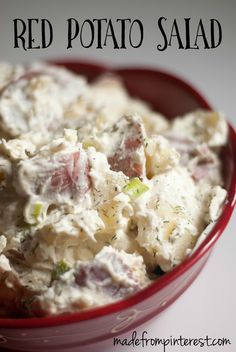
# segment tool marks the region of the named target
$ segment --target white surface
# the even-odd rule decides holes
[[[0,0],[0,32],[1,60],[7,60],[11,62],[28,61],[35,59],[53,57],[61,57],[88,58],[115,65],[129,65],[136,64],[157,67],[175,72],[193,84],[205,95],[213,106],[226,112],[229,119],[236,125],[235,93],[236,69],[236,47],[235,43],[236,29],[236,1],[232,0],[180,1],[147,1],[79,1],[54,1]],[[175,304],[148,325],[137,330],[139,335],[143,330],[148,330],[148,337],[176,337],[180,335],[191,338],[198,338],[208,336],[218,338],[225,337],[230,338],[232,345],[228,347],[204,348],[204,352],[213,351],[236,352],[236,265],[235,261],[236,243],[236,211],[229,225],[217,244],[214,251],[202,273],[187,291],[178,300]],[[117,50],[106,48],[102,50],[84,49],[75,44],[74,48],[66,51],[66,19],[70,17],[76,17],[80,22],[88,18],[140,18],[144,24],[145,34],[144,42],[141,48],[137,49]],[[222,25],[223,39],[221,46],[214,50],[178,50],[175,45],[164,52],[156,51],[156,44],[160,42],[160,36],[157,29],[157,19],[161,16],[167,17],[170,24],[175,17],[179,24],[184,17],[191,17],[196,31],[196,23],[201,17],[206,25],[209,18],[217,18]],[[13,48],[13,28],[12,19],[17,18],[48,18],[54,25],[54,43],[49,49],[26,51]],[[153,348],[129,347],[113,348],[111,340],[109,351],[125,352],[132,351],[164,351],[160,347]],[[186,351],[190,352],[202,351],[202,348],[190,347],[169,348],[165,351],[175,352]],[[98,345],[96,351],[100,350]]]

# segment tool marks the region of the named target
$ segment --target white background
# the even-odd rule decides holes
[[[236,1],[232,0],[180,1],[149,0],[135,1],[93,1],[89,0],[83,1],[55,1],[0,0],[0,46],[1,50],[0,59],[9,61],[13,63],[44,58],[74,58],[95,60],[119,66],[132,65],[152,66],[171,71],[177,74],[197,87],[215,108],[225,111],[230,121],[236,125],[236,87]],[[236,238],[235,230],[236,226],[236,214],[235,211],[229,225],[217,244],[211,257],[203,271],[189,289],[168,309],[149,324],[137,330],[139,334],[145,329],[148,333],[148,337],[175,337],[182,336],[199,338],[208,335],[215,338],[226,337],[230,338],[232,343],[231,347],[205,348],[204,351],[219,351],[232,352],[236,351]],[[73,49],[67,50],[66,19],[74,16],[80,23],[87,18],[129,18],[142,20],[144,27],[144,41],[142,47],[138,49],[116,50],[107,47],[101,50],[81,48],[79,42],[75,40]],[[157,25],[157,19],[162,16],[167,17],[168,21],[166,27],[168,31],[175,17],[178,22],[183,35],[183,17],[191,17],[192,29],[192,37],[196,32],[196,26],[201,17],[209,34],[209,19],[215,18],[220,21],[223,32],[222,44],[216,50],[179,50],[176,45],[163,52],[156,51],[156,45],[162,41]],[[26,52],[22,49],[13,49],[13,18],[47,18],[52,22],[54,30],[54,41],[50,48],[43,50],[32,50]],[[126,352],[131,351],[162,351],[161,348],[135,348],[131,347],[113,348],[111,340],[110,346],[106,351]],[[166,351],[183,352],[196,352],[204,350],[196,347],[174,348],[166,348]],[[100,351],[102,347],[97,346],[95,350]]]

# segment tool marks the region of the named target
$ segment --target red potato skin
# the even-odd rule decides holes
[[[89,163],[84,154],[82,157],[83,150],[78,150],[71,153],[61,155],[55,154],[50,158],[45,160],[41,157],[36,159],[28,160],[20,165],[20,169],[16,171],[19,182],[22,186],[22,192],[27,196],[37,195],[43,198],[46,197],[48,201],[53,203],[59,193],[61,195],[66,195],[70,198],[78,199],[83,197],[89,190],[91,186],[91,182],[89,174],[90,168]],[[24,183],[20,181],[24,179]]]
[[[141,177],[142,173],[142,166],[138,163],[134,163],[131,156],[122,157],[122,153],[118,153],[118,151],[113,157],[109,157],[108,160],[109,164],[111,165],[111,169],[114,171],[121,171],[127,176],[130,178],[139,177]]]
[[[112,297],[124,297],[128,295],[132,292],[136,292],[140,288],[138,282],[134,279],[132,271],[130,267],[123,262],[121,258],[114,253],[106,256],[107,261],[112,261],[114,270],[125,273],[131,279],[133,279],[133,284],[128,286],[120,282],[116,282],[107,268],[102,265],[104,264],[96,263],[81,263],[77,269],[75,273],[75,283],[80,287],[89,287],[91,282],[95,284],[97,288],[101,291],[106,295]]]
[[[80,152],[76,152],[71,155],[72,156],[61,158],[60,162],[61,161],[65,163],[65,167],[63,167],[54,171],[51,178],[51,186],[56,188],[60,188],[61,190],[62,191],[69,187],[72,184],[76,183],[78,180],[78,161],[80,156]],[[70,174],[69,169],[69,167],[70,159],[72,159],[73,165],[72,171]]]
[[[142,128],[140,124],[136,121],[131,119],[132,118],[126,119],[126,124],[121,131],[121,137],[120,144],[113,154],[108,156],[108,161],[110,165],[112,170],[117,171],[121,171],[130,178],[138,177],[142,178],[144,174],[143,165],[141,160],[137,160],[135,153],[143,146],[144,142],[144,136]]]
[[[195,181],[199,181],[204,178],[208,177],[209,174],[215,166],[213,162],[209,161],[205,161],[207,162],[203,163],[196,165],[196,166],[192,172],[192,176]]]
[[[89,174],[89,164],[87,160],[86,164],[82,167],[80,160],[80,152],[78,151],[59,159],[60,162],[62,162],[62,167],[54,170],[52,173],[50,183],[51,187],[50,191],[54,193],[61,193],[68,192],[72,195],[76,195],[78,197],[83,197],[87,193],[91,186]],[[85,177],[85,183],[81,185],[81,176]]]

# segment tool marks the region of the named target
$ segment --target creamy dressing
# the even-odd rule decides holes
[[[184,260],[207,235],[209,229],[219,216],[227,194],[223,186],[220,160],[218,156],[220,149],[227,141],[227,125],[222,113],[197,111],[169,122],[160,114],[151,110],[146,103],[130,97],[118,77],[108,76],[103,77],[89,85],[85,79],[62,68],[37,63],[29,66],[0,65],[0,197],[0,299],[6,311],[32,316],[41,316],[74,311],[105,304],[121,299],[145,287],[158,278],[157,271],[167,272]]]

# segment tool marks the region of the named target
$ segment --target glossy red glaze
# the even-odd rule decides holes
[[[221,153],[224,167],[225,184],[229,194],[221,216],[211,232],[197,250],[180,265],[153,283],[149,287],[126,299],[106,306],[68,315],[54,317],[23,319],[0,319],[0,347],[25,351],[53,351],[74,350],[77,346],[81,352],[83,348],[92,348],[93,343],[114,337],[138,326],[158,314],[172,303],[181,295],[197,276],[203,267],[209,255],[214,244],[225,228],[231,216],[236,200],[236,134],[233,127],[229,125],[229,139],[228,144]],[[159,111],[169,118],[186,113],[198,108],[211,109],[205,99],[191,86],[177,77],[165,72],[143,68],[128,68],[114,69],[94,64],[75,61],[67,62],[61,61],[55,63],[65,66],[78,73],[85,75],[91,81],[102,73],[113,72],[121,77],[130,94],[149,102],[155,110]]]

